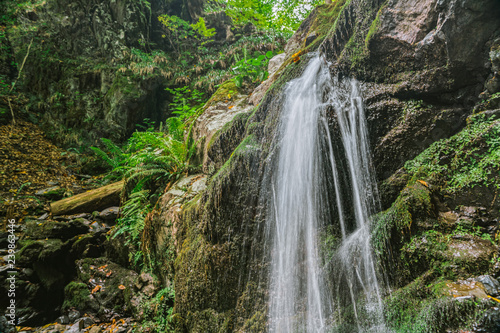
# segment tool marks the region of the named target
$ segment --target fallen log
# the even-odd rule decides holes
[[[120,193],[124,185],[124,181],[120,181],[92,190],[67,198],[54,202],[50,204],[50,210],[53,215],[64,215],[80,213],[91,213],[94,211],[98,211],[113,206],[119,206],[120,200]]]

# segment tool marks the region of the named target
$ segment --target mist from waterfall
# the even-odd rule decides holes
[[[271,249],[270,286],[269,293],[269,331],[279,333],[311,332],[318,333],[335,331],[350,332],[386,332],[382,314],[381,292],[378,284],[370,241],[370,218],[377,206],[375,181],[370,171],[371,165],[366,123],[362,100],[356,80],[333,80],[326,65],[321,57],[317,56],[310,60],[302,76],[288,83],[277,136],[277,151],[269,169],[264,186],[270,194],[267,217],[267,233]],[[338,226],[338,244],[333,255],[327,260],[320,246],[322,230],[332,225]],[[326,115],[336,117],[338,133],[330,133]]]

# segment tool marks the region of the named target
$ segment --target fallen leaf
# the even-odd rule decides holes
[[[418,182],[425,186],[425,187],[429,187],[428,183],[422,180],[417,180],[417,182]]]
[[[97,292],[101,289],[102,289],[102,286],[101,285],[97,285],[93,290],[92,288],[91,294],[93,294]]]

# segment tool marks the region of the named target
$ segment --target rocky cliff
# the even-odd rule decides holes
[[[388,288],[395,291],[385,299],[388,322],[395,329],[428,332],[465,327],[475,320],[477,328],[491,323],[480,322],[478,313],[486,311],[490,319],[499,315],[491,312],[495,302],[466,303],[476,288],[483,291],[481,299],[499,292],[489,289],[486,279],[498,275],[496,235],[499,203],[497,196],[499,163],[497,139],[498,131],[498,61],[500,4],[496,1],[401,1],[340,0],[316,9],[288,43],[282,65],[266,84],[270,88],[254,109],[241,113],[214,134],[205,150],[204,159],[214,161],[202,177],[204,185],[202,190],[193,179],[182,192],[170,192],[164,196],[156,214],[150,221],[153,255],[159,259],[157,271],[167,266],[163,279],[174,282],[176,291],[175,316],[178,330],[192,332],[260,332],[266,330],[268,259],[268,249],[263,248],[264,216],[265,210],[261,205],[263,172],[272,157],[277,120],[280,112],[284,84],[301,73],[308,58],[307,52],[318,50],[330,64],[332,73],[341,77],[354,77],[361,81],[368,117],[371,143],[383,209],[374,219],[373,241]],[[465,298],[465,304],[454,300],[452,296]],[[332,130],[336,126],[333,118],[329,120]]]

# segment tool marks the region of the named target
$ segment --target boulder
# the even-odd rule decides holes
[[[486,293],[489,295],[496,297],[500,295],[500,284],[496,279],[489,275],[482,275],[474,279],[478,282],[482,283],[483,286]]]
[[[111,207],[107,208],[100,212],[99,217],[100,218],[109,223],[111,223],[115,221],[118,217],[120,213],[120,208],[116,206],[115,207]]]

